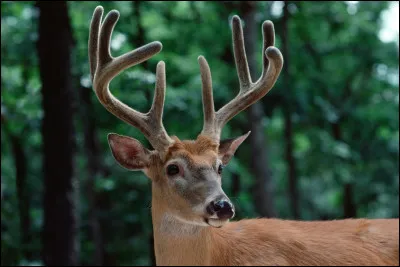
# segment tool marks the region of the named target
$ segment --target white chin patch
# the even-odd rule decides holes
[[[226,224],[229,220],[230,219],[220,220],[222,219],[217,219],[209,218],[207,221],[208,224],[213,227],[219,228]]]

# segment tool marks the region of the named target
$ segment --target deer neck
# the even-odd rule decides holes
[[[211,255],[210,251],[211,247],[211,227],[198,226],[183,222],[170,214],[160,201],[153,194],[152,201],[152,217],[154,237],[154,247],[157,265],[209,265]]]

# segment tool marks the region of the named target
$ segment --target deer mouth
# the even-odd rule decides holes
[[[204,218],[205,223],[215,228],[220,228],[224,225],[230,220],[228,219],[218,219],[208,218]]]

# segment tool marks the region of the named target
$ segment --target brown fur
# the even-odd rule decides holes
[[[191,234],[178,234],[183,226],[178,223],[172,227],[176,227],[177,235],[159,232],[162,221],[159,216],[163,212],[154,208],[153,213],[153,221],[155,241],[155,250],[158,265],[187,265],[242,266],[299,265],[326,266],[351,265],[355,266],[378,265],[399,265],[399,219],[376,219],[372,220],[360,219],[352,219],[329,221],[315,221],[311,222],[274,219],[250,219],[227,223],[221,228],[194,226]]]
[[[275,219],[249,219],[227,223],[221,228],[208,227],[193,225],[172,219],[165,220],[165,214],[169,214],[168,198],[179,199],[169,194],[164,194],[153,184],[153,206],[152,211],[157,265],[214,265],[218,266],[283,265],[399,265],[399,219],[352,219],[328,221],[295,221]],[[176,137],[174,145],[170,147],[166,155],[165,162],[176,157],[183,157],[200,165],[212,162],[218,152],[214,142],[206,138],[201,138],[195,141],[180,141]],[[185,205],[183,202],[176,205]]]
[[[163,153],[154,152],[150,158],[149,166],[147,170],[145,170],[146,175],[154,181],[158,181],[162,178],[164,178],[159,175],[164,171],[162,169],[165,163],[173,158],[183,158],[194,165],[201,163],[206,164],[216,159],[218,150],[218,144],[214,142],[211,138],[204,136],[200,135],[196,140],[187,140],[181,141],[178,137],[174,136],[171,138],[175,141],[172,145],[168,147],[167,151]]]
[[[399,266],[399,219],[377,219],[373,220],[353,219],[317,222],[290,221],[277,219],[251,219],[228,223],[221,228],[199,227],[193,230],[193,236],[173,236],[157,231],[158,220],[156,215],[153,220],[155,233],[155,248],[158,265],[186,265],[243,266],[300,265],[323,266],[337,266],[350,265],[355,266],[382,265]],[[360,236],[358,231],[361,225],[367,226],[365,236]],[[165,249],[165,254],[159,251]]]
[[[399,265],[399,219],[377,219],[373,220],[361,219],[352,219],[329,221],[314,221],[310,222],[273,219],[250,219],[229,223],[220,229],[209,229],[212,233],[214,242],[209,250],[212,265],[315,265],[319,266],[326,265],[352,265],[356,266],[363,265]]]
[[[221,228],[214,228],[205,221],[205,207],[213,200],[224,195],[221,185],[222,180],[217,171],[217,166],[222,159],[231,157],[246,135],[224,142],[224,147],[220,152],[217,144],[209,138],[200,135],[197,140],[181,141],[174,136],[174,143],[163,153],[145,150],[137,140],[113,134],[109,136],[110,145],[117,162],[130,169],[142,169],[152,181],[152,215],[154,235],[154,243],[157,265],[306,265],[399,265],[399,219],[353,219],[329,221],[294,221],[274,219],[251,219],[225,223]],[[183,171],[177,176],[167,176],[166,171],[168,164],[178,164]]]
[[[169,160],[175,155],[180,153],[189,157],[192,156],[197,156],[206,154],[206,152],[213,151],[217,154],[218,148],[218,144],[214,142],[211,138],[204,136],[200,136],[195,140],[188,140],[180,141],[178,137],[174,136],[173,139],[176,142],[169,147],[167,152],[165,161]]]

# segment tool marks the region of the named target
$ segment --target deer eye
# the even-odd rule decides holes
[[[221,174],[223,169],[225,166],[222,164],[220,164],[218,168],[218,174]]]
[[[167,166],[167,174],[171,176],[175,175],[179,173],[179,167],[175,164],[171,164]]]

